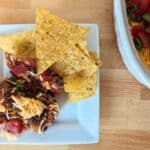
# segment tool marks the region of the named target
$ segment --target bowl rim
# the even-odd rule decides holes
[[[143,63],[135,47],[130,30],[130,27],[128,21],[126,7],[125,0],[115,0],[114,3],[114,12],[115,28],[117,40],[119,50],[122,57],[123,61],[131,74],[141,83],[147,87],[150,88],[150,71],[148,67]]]

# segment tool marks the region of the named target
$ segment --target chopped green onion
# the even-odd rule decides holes
[[[25,91],[25,88],[23,84],[19,82],[16,82],[16,86],[19,91],[21,92]]]

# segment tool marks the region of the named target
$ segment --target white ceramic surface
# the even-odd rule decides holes
[[[137,51],[134,45],[131,34],[130,29],[128,22],[126,9],[125,4],[125,0],[114,0],[114,14],[115,26],[115,30],[116,32],[118,45],[123,61],[128,69],[135,78],[141,83],[147,87],[150,88],[150,70],[145,66],[141,60]]]
[[[96,95],[87,99],[87,100],[72,104],[66,103],[65,104],[63,99],[62,101],[63,105],[61,104],[62,105],[60,113],[55,123],[51,126],[48,129],[44,134],[38,135],[40,134],[25,132],[17,141],[11,142],[3,138],[0,138],[0,144],[27,144],[25,145],[34,144],[78,144],[97,143],[99,140],[99,112],[100,114],[99,105],[100,96],[99,91],[100,91],[99,80],[99,76],[98,76],[96,92]],[[79,25],[86,26],[89,28],[89,34],[87,37],[88,44],[88,48],[96,51],[99,56],[99,35],[98,26],[95,24],[81,24]],[[15,25],[0,25],[0,35],[3,34],[8,34],[17,32],[22,31],[31,30],[35,27],[34,26],[33,24],[19,24]],[[5,63],[5,60],[1,52],[1,62],[0,75],[7,76],[9,75],[8,70]]]

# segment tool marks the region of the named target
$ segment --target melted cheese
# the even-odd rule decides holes
[[[5,112],[6,110],[6,109],[1,103],[0,105],[0,112]]]

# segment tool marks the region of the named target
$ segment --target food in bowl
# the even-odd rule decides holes
[[[149,67],[150,67],[150,0],[126,0],[126,4],[128,19],[131,29],[131,31],[134,43],[136,48],[139,53],[141,60],[142,58],[143,63]]]

